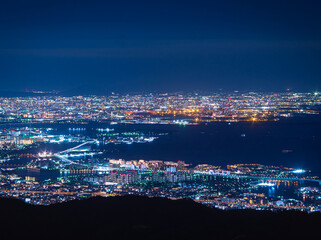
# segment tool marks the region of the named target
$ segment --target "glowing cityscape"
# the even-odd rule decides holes
[[[205,97],[197,95],[187,96],[178,95],[170,96],[111,96],[114,102],[110,103],[107,97],[81,97],[71,98],[49,97],[35,98],[24,101],[20,98],[2,99],[2,103],[18,106],[20,110],[14,114],[2,107],[4,126],[1,131],[1,181],[1,196],[18,198],[32,204],[44,205],[96,196],[119,196],[131,194],[153,197],[166,197],[172,199],[181,199],[188,198],[211,207],[226,209],[245,209],[272,210],[291,209],[312,212],[321,210],[321,180],[307,169],[295,169],[290,167],[256,164],[238,164],[220,165],[188,163],[183,160],[177,161],[169,161],[148,159],[128,160],[110,158],[108,147],[138,144],[150,144],[165,137],[169,137],[168,132],[121,131],[116,129],[116,124],[142,126],[153,123],[180,124],[184,121],[183,125],[207,124],[212,121],[227,121],[226,125],[235,124],[239,121],[252,121],[254,116],[259,121],[273,121],[295,115],[319,114],[318,109],[320,98],[315,94],[286,94],[279,98],[274,94],[268,96],[277,98],[275,105],[268,103],[269,111],[262,112],[262,103],[267,101],[251,100],[252,104],[244,116],[244,105],[248,106],[247,100],[236,101],[229,97],[221,104],[229,106],[224,108],[214,101],[215,97]],[[235,97],[233,92],[233,97],[238,99],[253,95],[260,99],[262,95],[252,94]],[[25,114],[21,115],[19,111],[30,113],[30,118],[24,118]],[[7,127],[9,121],[22,126]],[[179,114],[166,114],[161,111],[181,112]],[[46,113],[42,113],[42,104],[46,104]],[[293,150],[281,150],[286,155]],[[164,102],[171,102],[167,109]],[[209,106],[215,106],[215,108],[204,110]],[[44,101],[50,101],[50,108]],[[42,127],[46,123],[52,127]],[[246,134],[241,134],[241,138],[246,138]],[[68,108],[70,112],[60,111]],[[234,115],[226,115],[232,111]],[[155,104],[156,100],[163,103]],[[77,118],[79,113],[83,118]],[[163,110],[158,110],[161,105]]]
[[[27,123],[31,122],[84,121],[95,121],[102,122],[111,120],[115,123],[176,124],[197,124],[200,122],[223,121],[276,121],[283,118],[306,114],[320,114],[321,96],[318,92],[310,93],[297,93],[293,92],[275,93],[247,92],[240,92],[236,91],[227,93],[219,92],[211,94],[182,94],[178,93],[174,94],[163,93],[165,94],[125,95],[113,94],[109,96],[77,96],[71,97],[49,96],[5,98],[0,98],[0,120],[3,122],[20,122]]]

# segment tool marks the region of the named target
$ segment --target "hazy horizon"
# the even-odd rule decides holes
[[[66,91],[85,86],[90,86],[117,92],[156,91],[230,90],[279,91],[290,89],[301,91],[315,91],[321,88],[321,17],[320,12],[321,2],[315,1],[222,1],[134,1],[103,2],[99,1],[35,1],[30,2],[22,1],[9,1],[2,3],[0,11],[0,77],[2,91],[49,90]]]

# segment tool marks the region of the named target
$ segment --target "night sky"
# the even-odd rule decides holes
[[[310,91],[321,90],[321,1],[283,1],[279,0],[233,1],[226,0],[218,1],[165,1],[71,1],[11,1],[1,1],[0,12],[0,78],[2,91],[25,91],[25,89],[46,90],[68,90],[76,88],[98,88],[116,92],[198,90],[245,90],[282,91],[288,88],[300,91]]]

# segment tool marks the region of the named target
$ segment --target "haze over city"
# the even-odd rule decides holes
[[[321,203],[321,1],[303,0],[282,1],[270,0],[246,0],[124,1],[13,0],[0,3],[0,236],[6,239],[117,239],[219,239],[223,240],[248,239],[320,239]]]

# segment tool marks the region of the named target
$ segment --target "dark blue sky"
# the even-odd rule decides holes
[[[321,90],[321,1],[275,1],[271,0],[247,1],[200,1],[120,1],[35,1],[12,1],[1,2],[0,13],[0,72],[1,90],[20,91],[25,89],[64,90],[90,85],[111,91],[123,92],[160,90],[165,91],[188,90],[198,89],[215,91],[221,88],[228,90],[283,90],[287,88],[306,91]]]

